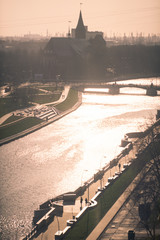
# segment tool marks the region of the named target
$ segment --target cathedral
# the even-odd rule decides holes
[[[86,61],[89,47],[91,38],[92,40],[97,36],[103,40],[103,33],[98,31],[94,32],[89,32],[88,27],[84,25],[82,16],[82,12],[80,11],[78,22],[76,28],[71,30],[70,34],[70,28],[67,37],[54,37],[50,39],[45,48],[43,58],[44,72],[45,78],[49,80],[56,79],[56,75],[60,75],[63,80],[69,80],[76,79],[80,80],[84,78],[86,74]]]

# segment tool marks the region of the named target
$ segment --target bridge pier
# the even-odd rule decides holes
[[[151,96],[157,96],[157,90],[156,89],[153,85],[152,83],[150,86],[146,91],[146,95]]]
[[[146,95],[151,96],[157,96],[158,92],[156,91],[160,91],[160,87],[154,86],[153,83],[149,86],[150,85],[133,84],[117,84],[116,82],[111,84],[107,83],[106,84],[102,83],[85,83],[83,82],[76,85],[72,87],[76,88],[78,90],[83,92],[85,88],[103,88],[108,89],[108,93],[112,95],[115,95],[120,93],[120,88],[128,87],[129,88],[138,88],[145,89],[146,91]],[[95,91],[96,93],[96,90]]]
[[[120,89],[116,84],[109,87],[109,94],[116,95],[114,94],[119,94],[119,89]]]

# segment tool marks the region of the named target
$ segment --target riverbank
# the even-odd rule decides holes
[[[126,174],[128,176],[125,182],[131,174],[137,167],[131,167],[127,174],[121,169],[123,168],[127,170],[129,168],[127,166],[131,166],[133,161],[134,165],[137,158],[138,159],[142,159],[142,154],[144,154],[143,158],[146,160],[146,150],[147,146],[152,139],[151,133],[153,129],[157,128],[158,134],[160,131],[160,120],[159,120],[149,128],[144,133],[141,137],[136,139],[133,143],[133,145],[130,145],[123,149],[123,152],[107,165],[105,167],[103,170],[103,174],[99,172],[86,182],[85,181],[84,185],[77,189],[73,192],[66,193],[59,196],[53,199],[49,200],[40,206],[40,209],[43,210],[48,208],[48,212],[42,219],[38,221],[38,225],[34,229],[35,232],[31,232],[36,235],[34,235],[33,239],[41,239],[42,235],[48,239],[55,234],[56,234],[56,239],[62,239],[60,238],[68,233],[72,228],[77,229],[72,233],[75,234],[79,234],[79,229],[78,231],[75,224],[77,221],[81,230],[84,229],[84,221],[82,220],[84,215],[86,216],[86,213],[91,210],[93,215],[94,208],[90,207],[90,204],[96,206],[95,203],[96,198],[100,199],[101,192],[104,200],[104,191],[106,191],[109,185],[107,184],[112,175],[112,185],[120,174],[116,174],[119,162],[121,166],[119,170],[121,170],[123,173],[122,177]],[[59,212],[58,216],[58,220],[53,222],[54,215],[54,211]],[[57,227],[57,222],[59,220],[59,226],[61,226],[61,232]],[[85,203],[84,199],[88,199],[89,205]],[[85,231],[90,232],[92,231],[86,229],[87,224],[85,224]],[[78,239],[76,235],[76,238],[74,238],[69,235],[71,237],[65,239]],[[59,211],[53,209],[54,208],[56,209],[57,206],[59,206]],[[97,214],[99,215],[101,211],[98,210]],[[68,205],[66,200],[68,196]],[[44,231],[45,227],[49,228]],[[52,214],[50,211],[52,206]],[[62,207],[63,209],[63,217],[62,214]],[[83,200],[81,203],[81,196]],[[98,202],[102,202],[99,199]],[[125,161],[127,157],[127,162]],[[81,221],[82,225],[79,222]],[[113,201],[111,205],[112,207]],[[142,163],[142,161],[139,162]],[[120,187],[117,188],[120,189]],[[43,231],[43,233],[40,232]]]
[[[69,99],[69,93],[67,94],[66,98],[63,99],[63,102],[62,101],[60,102],[57,101],[54,103],[51,104],[54,105],[55,109],[57,107],[59,114],[58,114],[52,118],[42,122],[36,125],[18,133],[4,139],[0,140],[0,146],[4,144],[8,143],[29,134],[42,128],[60,119],[70,113],[74,111],[80,106],[82,102],[82,98],[81,93],[77,92],[78,97],[77,95],[76,104],[74,101],[76,100],[74,99]],[[69,104],[62,103],[64,102],[69,100]]]
[[[111,78],[107,79],[109,83],[110,82],[127,80],[136,79],[134,80],[139,79],[144,79],[159,78],[160,76],[159,74],[157,77],[157,74],[145,74],[144,76],[144,72],[143,74],[128,74],[122,75],[112,76]]]

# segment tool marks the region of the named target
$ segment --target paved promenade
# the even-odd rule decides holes
[[[114,233],[117,231],[118,231],[116,224],[120,223],[120,219],[119,214],[116,218],[116,215],[121,208],[129,197],[130,197],[131,193],[135,188],[142,178],[143,174],[139,173],[129,186],[115,203],[103,218],[91,233],[86,240],[104,239],[108,240],[109,239],[127,240],[128,238],[127,234],[129,230],[133,230],[135,227],[135,217],[134,219],[132,218],[133,216],[131,218],[133,221],[128,220],[128,223],[126,217],[127,216],[129,212],[129,208],[125,211],[124,212],[125,207],[123,207],[123,219],[124,223],[123,223],[126,227],[123,228],[121,232],[116,239],[115,235],[114,238],[111,238],[112,233]],[[108,229],[104,232],[106,233],[103,233],[104,229]],[[110,226],[106,228],[106,225],[107,227],[110,222]],[[115,219],[113,221],[111,220],[115,217]],[[103,235],[100,237],[101,233]],[[143,172],[144,174],[144,170],[142,170]],[[134,216],[138,216],[137,214]],[[136,224],[137,226],[137,221]]]
[[[75,205],[65,205],[63,211],[63,216],[61,217],[55,217],[53,222],[49,225],[47,230],[46,231],[41,233],[38,237],[32,239],[42,240],[40,239],[54,239],[54,236],[57,231],[63,231],[64,229],[67,225],[67,220],[71,219],[79,213],[81,209],[82,208],[86,206],[85,199],[86,197],[88,200],[88,195],[90,201],[94,196],[96,192],[101,185],[101,183],[103,187],[107,182],[109,177],[114,175],[118,170],[118,166],[116,166],[112,168],[105,172],[102,182],[99,179],[97,182],[93,182],[89,187],[89,193],[87,188],[82,197],[84,199],[81,207],[80,198],[79,196],[75,201]],[[107,224],[105,217],[104,220],[99,223],[100,225],[97,226],[87,239],[87,240],[91,240],[91,239],[95,240],[102,232],[105,228]],[[133,159],[134,158],[137,151],[138,144],[134,144],[132,149],[127,156],[121,158],[120,160],[121,166],[122,166]],[[126,199],[125,192],[121,199],[120,198],[116,204],[107,216],[108,222],[110,222],[110,221],[116,213],[125,200]],[[113,211],[114,208],[114,213]]]
[[[135,229],[135,224],[138,225],[138,223],[133,224],[135,220],[128,214],[131,214],[127,211],[128,207],[124,210],[125,203],[127,199],[130,199],[130,195],[133,190],[136,186],[137,182],[141,180],[141,174],[138,174],[137,176],[111,208],[99,223],[93,230],[87,238],[86,240],[106,239],[107,240],[127,240],[127,232],[131,229]],[[100,186],[104,186],[107,182],[109,177],[114,175],[119,169],[118,165],[111,169],[107,170],[104,175],[102,181],[98,180],[97,182],[93,182],[89,187],[84,193],[82,197],[83,199],[82,206],[80,201],[80,197],[76,198],[75,205],[64,205],[63,211],[63,215],[60,217],[54,217],[54,221],[48,226],[47,230],[43,231],[37,237],[33,238],[38,240],[43,239],[54,239],[55,233],[59,231],[63,231],[67,225],[67,220],[71,219],[79,213],[81,209],[86,206],[84,199],[89,197],[89,200],[91,200],[97,191]],[[140,139],[136,140],[133,144],[133,149],[125,156],[121,158],[119,162],[122,166],[136,157],[136,153],[142,148],[143,142],[146,139],[148,143],[148,136],[146,136],[145,139]],[[138,229],[144,237],[145,232],[144,229]],[[122,211],[117,219],[118,213],[121,208]],[[122,221],[123,227],[119,226]],[[114,237],[112,238],[111,236],[114,232]],[[117,235],[115,233],[119,233]],[[158,128],[160,131],[159,127]]]
[[[135,239],[138,240],[146,239],[147,237],[147,233],[143,226],[140,222],[140,220],[138,212],[138,207],[134,201],[133,203],[132,197],[131,195],[128,200],[122,207],[109,223],[103,232],[97,239],[98,240],[128,240],[128,231],[130,230],[135,232]]]

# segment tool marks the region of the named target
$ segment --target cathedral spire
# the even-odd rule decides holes
[[[80,9],[80,11],[79,18],[76,29],[75,30],[75,38],[80,39],[85,39],[86,37],[86,29],[83,22],[82,13]]]

